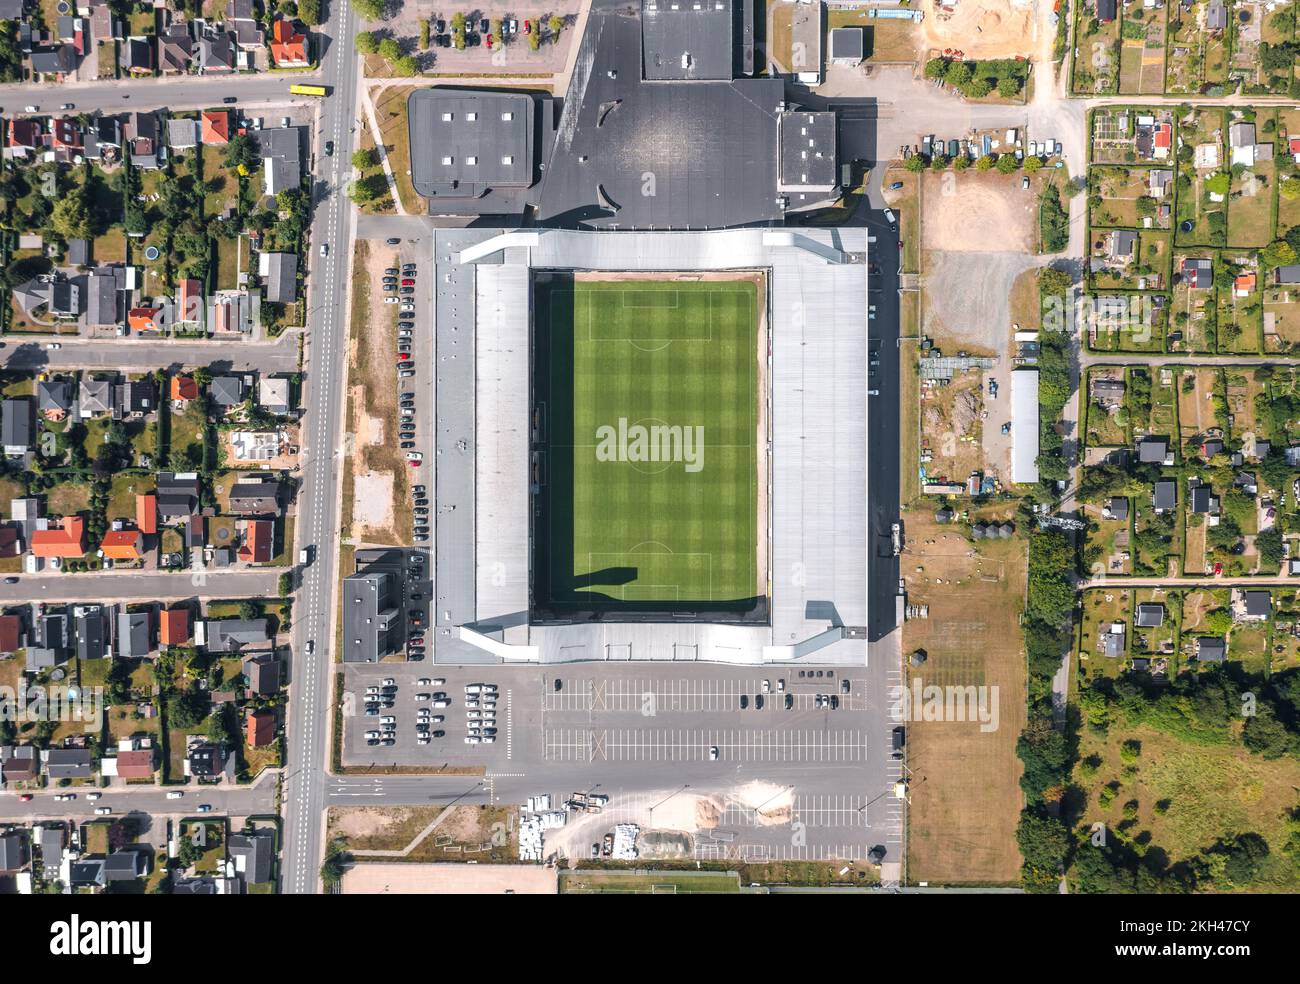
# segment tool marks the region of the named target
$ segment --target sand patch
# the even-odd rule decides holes
[[[394,475],[390,472],[372,472],[358,470],[354,477],[355,489],[352,520],[357,534],[364,538],[368,532],[380,533],[394,527],[393,507]]]
[[[960,51],[966,59],[992,59],[1028,55],[1034,51],[1037,29],[1033,4],[1027,0],[962,0],[949,9],[932,0],[925,4],[925,16],[922,26],[927,46],[938,51],[953,49]]]

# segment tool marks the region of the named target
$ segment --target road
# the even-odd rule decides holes
[[[188,787],[181,798],[172,801],[167,798],[169,790],[155,786],[131,786],[100,789],[101,799],[94,801],[86,799],[86,790],[77,790],[77,800],[56,803],[53,796],[66,791],[55,788],[34,793],[31,802],[21,802],[17,793],[0,794],[5,820],[23,821],[72,819],[79,822],[92,818],[96,808],[109,807],[117,817],[134,813],[142,813],[155,817],[193,814],[200,803],[211,805],[213,815],[240,817],[255,815],[274,815],[277,811],[276,795],[278,772],[264,772],[254,785],[242,787],[230,786]]]
[[[229,97],[235,97],[241,109],[256,109],[268,106],[310,105],[314,97],[290,96],[289,87],[298,82],[321,82],[317,73],[267,73],[217,78],[206,76],[177,76],[153,78],[132,78],[114,81],[69,82],[56,86],[29,84],[0,86],[0,111],[9,117],[27,115],[22,111],[27,105],[38,106],[38,115],[56,113],[60,105],[71,103],[77,113],[140,111],[164,107],[174,110],[209,108]],[[327,62],[340,45],[331,44]],[[343,44],[350,51],[350,39]]]
[[[10,335],[0,350],[0,365],[9,370],[38,371],[49,369],[114,369],[126,371],[152,371],[159,368],[175,369],[197,366],[212,366],[215,372],[233,372],[295,373],[299,370],[298,332],[287,332],[274,342],[251,342],[239,340],[218,340],[200,341],[136,338],[97,339],[59,338],[57,350],[48,349],[49,340],[17,341],[22,336]]]
[[[100,602],[140,602],[181,600],[195,597],[218,598],[278,597],[278,578],[289,568],[270,568],[255,570],[189,570],[178,573],[163,571],[104,571],[75,574],[63,573],[18,576],[17,584],[0,583],[0,605],[35,601]]]
[[[335,40],[324,55],[319,81],[331,89],[331,95],[320,104],[314,154],[317,193],[312,231],[308,326],[305,363],[306,444],[297,524],[298,546],[315,545],[315,562],[305,568],[297,597],[294,645],[297,663],[287,724],[286,755],[293,768],[286,778],[282,891],[293,895],[317,891],[326,796],[327,743],[334,598],[338,577],[340,470],[336,454],[341,445],[345,403],[349,260],[352,254],[353,214],[345,193],[355,139],[352,129],[356,117],[358,62],[352,44],[357,19],[347,0],[329,5],[330,19],[322,30]],[[333,140],[334,156],[324,156],[324,141]],[[319,257],[321,245],[330,244],[328,257]]]

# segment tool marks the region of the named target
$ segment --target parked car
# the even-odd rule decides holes
[[[112,811],[109,807],[106,806],[102,807],[95,808],[95,815],[102,816],[110,815]],[[201,807],[199,812],[205,812]]]

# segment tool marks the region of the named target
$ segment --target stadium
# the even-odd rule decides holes
[[[690,232],[471,229],[440,230],[435,237],[437,446],[434,464],[436,661],[461,662],[499,659],[550,662],[596,659],[709,660],[756,664],[817,654],[818,662],[862,662],[866,651],[867,565],[867,231],[743,229]]]

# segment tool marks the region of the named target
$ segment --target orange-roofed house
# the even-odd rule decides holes
[[[103,536],[100,545],[104,557],[112,560],[132,561],[141,559],[143,555],[143,535],[139,529],[110,531]]]
[[[224,145],[228,143],[230,138],[230,117],[227,111],[203,111],[201,115],[201,143],[205,145]]]
[[[154,752],[151,748],[142,750],[119,751],[116,757],[116,769],[118,777],[124,779],[152,779],[155,770],[154,761]]]
[[[159,639],[162,646],[180,646],[186,644],[190,638],[190,614],[188,609],[182,607],[164,610],[161,614]]]
[[[152,493],[136,495],[136,524],[141,534],[152,535],[157,533],[157,519],[158,515],[156,494]]]
[[[198,384],[192,376],[172,376],[170,386],[170,397],[171,401],[186,402],[197,400],[199,393]]]
[[[45,558],[79,558],[85,554],[85,519],[79,516],[72,516],[64,519],[61,527],[33,531],[30,540],[30,549],[33,556]]]
[[[309,66],[306,35],[298,31],[295,22],[282,18],[273,22],[270,43],[271,54],[276,67],[305,67]]]
[[[1241,298],[1247,297],[1254,289],[1256,285],[1256,275],[1253,273],[1244,273],[1238,275],[1234,281],[1234,296]]]
[[[247,563],[268,563],[272,556],[274,525],[272,520],[252,520],[245,523],[244,540],[237,553],[238,559]]]
[[[246,726],[247,742],[250,747],[263,747],[269,745],[274,741],[275,731],[275,713],[267,708],[248,713],[246,720]]]
[[[128,326],[135,331],[155,331],[160,330],[161,326],[160,316],[162,312],[162,307],[135,307],[128,312]]]

